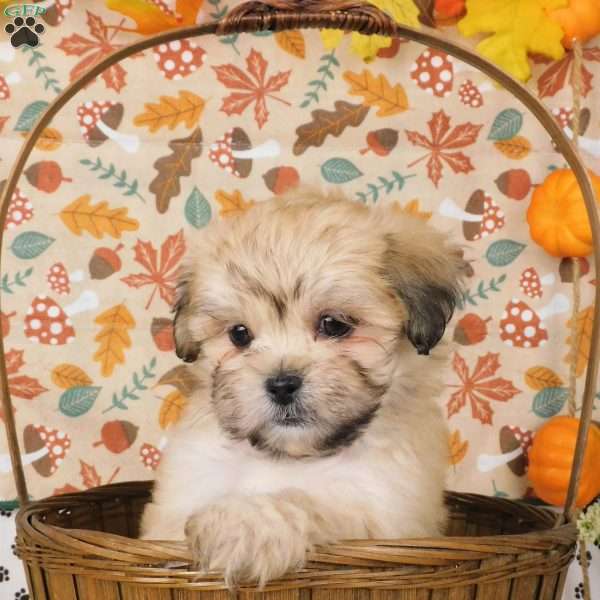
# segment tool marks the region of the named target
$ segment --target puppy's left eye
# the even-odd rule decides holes
[[[232,327],[229,331],[229,336],[231,341],[236,347],[240,348],[244,348],[250,345],[252,341],[252,334],[246,326],[242,324],[239,324]]]
[[[323,315],[320,319],[318,327],[318,333],[327,337],[334,338],[340,338],[348,335],[353,329],[352,325],[339,320],[329,315]]]

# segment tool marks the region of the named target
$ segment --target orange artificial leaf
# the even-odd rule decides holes
[[[462,441],[459,429],[451,433],[449,437],[450,457],[450,464],[455,465],[462,461],[466,455],[468,450],[469,444],[468,440]]]
[[[134,318],[124,304],[119,304],[101,313],[95,318],[94,322],[102,327],[94,339],[100,345],[92,359],[100,364],[102,376],[107,377],[112,374],[117,364],[125,364],[125,349],[131,348],[131,339],[128,331],[134,328],[136,323]]]
[[[135,288],[139,288],[151,285],[153,289],[145,308],[149,309],[157,290],[162,299],[166,302],[169,307],[175,302],[175,283],[177,270],[186,248],[182,229],[176,234],[168,236],[161,246],[160,251],[160,258],[151,241],[138,240],[134,248],[135,254],[134,260],[147,272],[128,275],[120,279],[129,286]]]
[[[121,31],[130,31],[145,35],[150,35],[183,25],[181,18],[178,18],[171,10],[163,10],[160,3],[156,3],[149,0],[106,0],[106,4],[107,8],[128,17],[136,23],[136,28],[127,28],[121,27]]]
[[[432,218],[432,213],[428,211],[420,211],[420,200],[415,198],[403,205],[400,205],[397,201],[392,204],[394,211],[400,213],[407,214],[420,219],[424,221],[428,221]]]
[[[566,325],[571,329],[571,334],[566,341],[568,345],[573,343],[573,336],[576,330],[577,338],[577,347],[575,351],[575,357],[572,349],[564,359],[567,364],[571,364],[572,360],[576,360],[576,373],[577,377],[581,376],[585,371],[589,356],[591,345],[591,337],[594,313],[594,305],[590,306],[582,310],[577,316],[575,328],[571,319]]]
[[[159,412],[159,425],[162,429],[166,429],[170,426],[178,422],[181,416],[183,409],[187,404],[189,400],[177,389],[168,394],[163,400]]]
[[[66,363],[63,363],[56,366],[51,372],[51,379],[56,386],[63,389],[68,389],[72,387],[77,387],[88,386],[93,383],[92,379],[80,368],[78,366]]]
[[[85,231],[97,239],[101,239],[106,235],[119,239],[124,231],[133,231],[139,229],[139,221],[128,217],[128,208],[124,207],[110,209],[107,201],[102,201],[94,205],[90,203],[91,195],[85,194],[66,206],[60,213],[61,220],[72,233],[79,236]]]
[[[528,139],[522,136],[516,136],[507,140],[499,140],[494,142],[494,146],[506,157],[515,160],[519,160],[525,158],[531,150],[531,144]]]
[[[204,0],[176,0],[175,9],[176,13],[181,19],[182,24],[189,25],[196,24],[198,15],[204,3]]]
[[[344,80],[350,84],[349,94],[363,96],[363,105],[371,107],[374,106],[378,108],[376,115],[380,117],[391,116],[406,111],[408,107],[408,99],[402,85],[398,83],[392,86],[383,73],[375,77],[369,70],[365,69],[360,74],[347,71],[343,74]]]
[[[215,193],[215,198],[221,206],[220,212],[220,216],[225,217],[230,217],[239,215],[246,211],[255,204],[254,200],[244,200],[242,194],[239,190],[235,190],[231,193],[227,193],[222,190],[217,190]]]
[[[528,386],[534,390],[538,391],[550,387],[562,387],[564,384],[563,380],[552,370],[546,367],[540,366],[534,366],[527,370],[525,374],[525,381]]]
[[[203,112],[205,105],[204,99],[189,91],[183,90],[179,90],[179,97],[161,96],[158,103],[144,103],[145,111],[135,116],[133,121],[136,126],[141,127],[147,127],[152,134],[162,128],[166,127],[172,131],[177,125],[182,124],[189,129],[195,126],[198,122]]]
[[[277,44],[285,51],[298,58],[305,59],[305,41],[303,33],[298,30],[287,30],[275,33],[274,37]]]

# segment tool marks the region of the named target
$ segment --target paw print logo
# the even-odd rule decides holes
[[[27,592],[24,588],[21,588],[15,593],[14,600],[29,600],[30,598],[29,594]]]
[[[574,596],[576,600],[583,600],[584,596],[584,587],[583,583],[579,583],[574,589]]]
[[[27,45],[34,47],[38,45],[39,41],[39,35],[44,34],[45,28],[41,23],[37,23],[34,17],[31,16],[24,18],[18,15],[12,22],[5,25],[5,30],[10,36],[10,42],[13,47],[17,48],[23,45]]]
[[[0,566],[0,583],[6,582],[10,580],[10,575],[8,569],[2,566]]]

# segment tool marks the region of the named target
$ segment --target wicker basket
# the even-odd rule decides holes
[[[451,514],[448,537],[411,540],[355,540],[317,549],[309,555],[306,569],[269,584],[262,593],[251,586],[240,588],[241,595],[261,593],[276,600],[409,600],[560,600],[568,564],[573,557],[577,530],[570,522],[590,423],[600,352],[600,286],[597,286],[591,345],[577,445],[564,515],[511,500],[450,492],[446,497]],[[24,561],[32,600],[223,600],[229,595],[220,577],[201,575],[192,569],[185,543],[135,540],[142,511],[151,494],[150,482],[122,483],[29,503],[8,386],[3,344],[0,339],[0,377],[2,401],[15,480],[22,507],[17,518],[17,552]],[[404,37],[444,51],[477,68],[510,91],[538,118],[575,174],[582,190],[593,233],[595,269],[600,274],[600,225],[593,188],[585,168],[576,151],[542,103],[506,73],[464,47],[446,40],[437,32],[424,28],[417,30],[398,25],[372,5],[349,0],[266,0],[242,4],[220,22],[164,32],[117,50],[76,80],[56,99],[33,128],[15,162],[4,190],[0,211],[0,243],[10,199],[27,160],[41,132],[68,101],[106,68],[129,56],[159,44],[194,36],[305,28],[333,28]]]

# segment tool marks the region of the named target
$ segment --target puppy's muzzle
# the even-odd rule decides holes
[[[286,372],[282,372],[275,376],[268,378],[265,383],[265,387],[270,398],[274,403],[280,406],[285,406],[289,405],[295,401],[297,394],[303,383],[303,378],[294,373]]]

